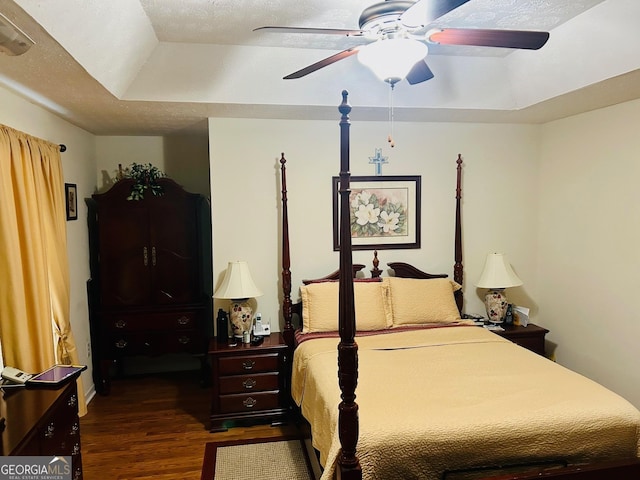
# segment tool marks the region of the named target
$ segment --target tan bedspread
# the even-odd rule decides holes
[[[444,471],[482,466],[507,465],[543,459],[565,459],[569,461],[610,460],[639,455],[640,412],[624,399],[596,383],[479,327],[446,327],[356,338],[359,348],[359,383],[356,391],[359,407],[360,429],[357,452],[365,479],[440,479]],[[295,351],[291,394],[312,426],[313,444],[320,452],[325,469],[322,479],[331,478],[340,446],[337,434],[339,391],[337,380],[337,338],[323,338],[303,342]]]

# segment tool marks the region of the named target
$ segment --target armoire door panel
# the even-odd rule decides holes
[[[151,284],[149,234],[149,218],[147,209],[134,204],[121,208],[117,206],[113,208],[103,207],[99,212],[100,246],[100,277],[102,288],[102,305],[106,307],[141,305],[151,303]]]
[[[189,303],[198,301],[198,278],[197,222],[195,204],[188,196],[168,204],[163,201],[163,208],[150,212],[152,228],[150,235],[153,274],[152,279],[152,289],[153,301],[158,304]]]

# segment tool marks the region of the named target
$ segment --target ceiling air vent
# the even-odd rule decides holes
[[[3,15],[0,13],[0,53],[14,56],[23,54],[34,44],[33,40]]]

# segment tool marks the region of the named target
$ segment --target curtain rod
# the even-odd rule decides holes
[[[61,152],[65,152],[67,149],[66,145],[64,144],[59,144],[60,153]]]

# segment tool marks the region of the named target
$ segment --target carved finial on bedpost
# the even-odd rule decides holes
[[[294,342],[294,331],[292,321],[291,281],[290,262],[290,248],[289,239],[288,216],[287,195],[285,157],[283,152],[280,159],[281,169],[282,209],[282,276],[283,300],[282,304],[284,321],[283,337],[287,345],[292,349]]]
[[[456,161],[457,165],[456,207],[455,234],[455,252],[454,277],[454,281],[461,285],[463,284],[462,244],[461,235],[461,174],[463,161],[460,153]],[[463,305],[463,297],[462,288],[455,293],[456,303],[459,311],[462,313]]]
[[[373,267],[372,271],[371,269],[372,278],[377,278],[381,276],[382,272],[383,271],[378,268],[379,264],[379,260],[377,255],[377,250],[374,250]]]
[[[351,107],[348,102],[347,98],[348,96],[348,91],[343,89],[342,94],[342,102],[339,107],[339,111],[342,115],[342,119],[348,121],[347,115],[351,112]]]

